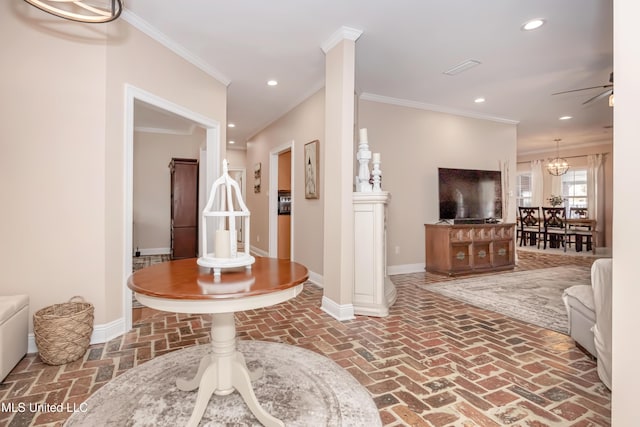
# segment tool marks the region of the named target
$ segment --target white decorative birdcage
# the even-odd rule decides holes
[[[246,242],[246,236],[250,235],[250,213],[243,200],[238,183],[228,175],[228,162],[223,160],[223,174],[213,183],[209,198],[202,214],[202,233],[203,255],[199,257],[197,262],[200,266],[212,268],[214,276],[220,276],[222,268],[235,268],[244,266],[251,270],[251,265],[255,262],[255,258],[249,254],[249,246]],[[242,250],[238,251],[238,246],[236,222],[237,218],[242,221]],[[208,229],[209,224],[215,228],[214,239],[214,247],[212,253],[208,251],[209,238]]]

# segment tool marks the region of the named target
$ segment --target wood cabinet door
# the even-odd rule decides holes
[[[192,258],[197,255],[198,236],[197,227],[184,227],[176,228],[174,227],[172,231],[172,259]]]
[[[476,242],[473,246],[473,264],[474,268],[484,268],[491,267],[492,264],[491,259],[490,246],[490,242]]]
[[[457,271],[470,270],[472,267],[471,258],[470,253],[471,255],[471,244],[452,244],[450,249],[451,259],[451,271]]]
[[[497,241],[493,243],[493,260],[492,262],[493,266],[504,266],[512,264],[512,240],[504,241]]]
[[[171,174],[171,253],[172,259],[191,258],[197,256],[198,250],[198,161],[194,159],[172,159],[170,166]]]
[[[172,177],[172,216],[174,227],[197,226],[198,176],[198,168],[197,163],[191,163],[175,162]]]

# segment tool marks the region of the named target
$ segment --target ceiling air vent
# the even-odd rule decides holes
[[[481,62],[476,60],[467,60],[451,68],[444,72],[442,73],[444,74],[452,76],[456,75],[462,72],[481,64]]]

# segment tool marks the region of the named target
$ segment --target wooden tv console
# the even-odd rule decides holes
[[[501,223],[499,224],[425,224],[425,243],[426,271],[431,272],[450,275],[457,275],[513,269],[515,265],[514,250],[514,243],[515,223]]]

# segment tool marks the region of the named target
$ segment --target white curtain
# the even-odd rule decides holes
[[[532,197],[531,206],[543,206],[543,183],[544,179],[543,174],[543,160],[535,160],[531,162],[531,185]]]
[[[604,154],[593,154],[587,156],[587,187],[589,192],[588,203],[588,212],[590,219],[596,219],[597,241],[600,246],[604,243],[603,237],[604,233],[604,175],[603,171],[604,159]]]
[[[510,185],[510,177],[509,175],[510,169],[508,161],[499,162],[499,167],[501,171],[502,181],[502,187],[503,203],[502,210],[503,208],[502,216],[505,222],[509,221],[509,210],[511,190]]]
[[[543,160],[531,160],[531,206],[542,206],[543,202],[542,198],[544,197],[544,177],[542,174],[542,168]]]

